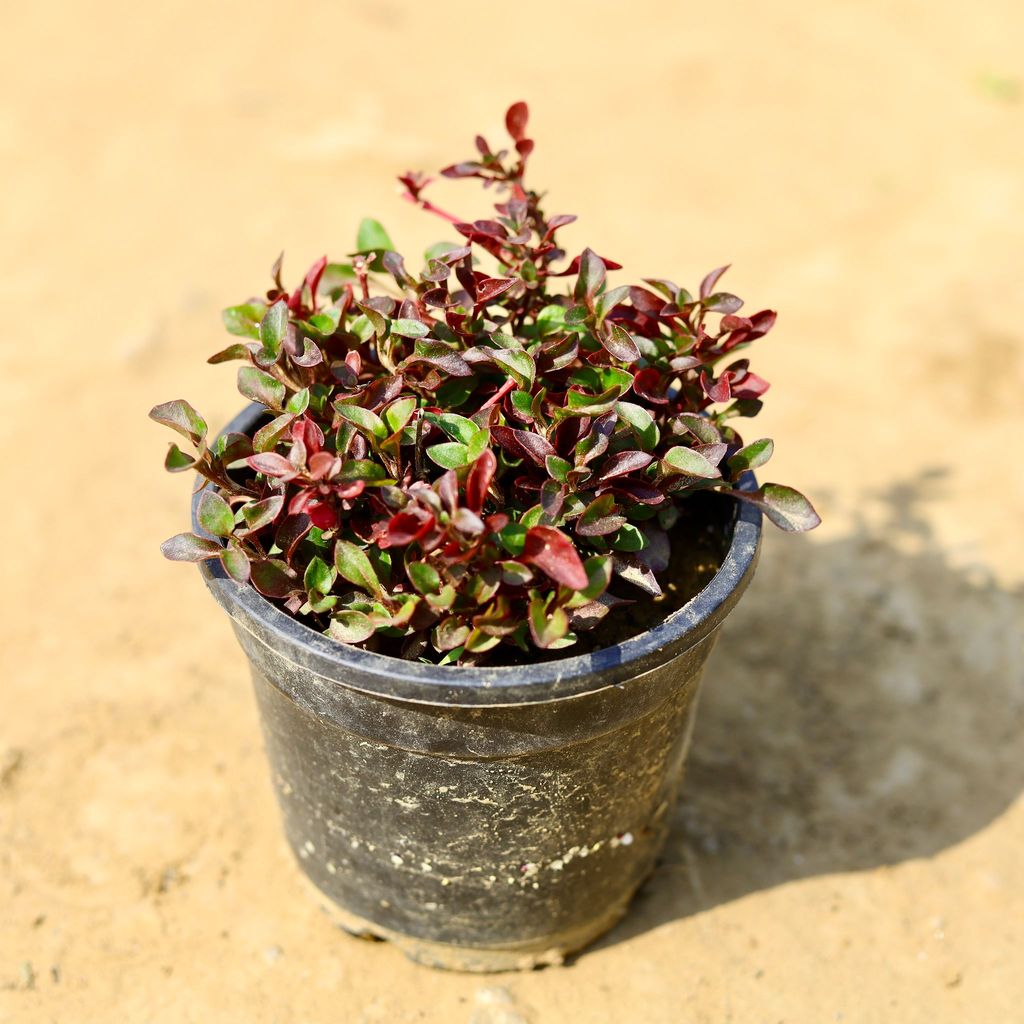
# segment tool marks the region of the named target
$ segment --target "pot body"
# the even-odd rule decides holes
[[[480,971],[524,968],[558,961],[606,931],[624,914],[630,899],[652,868],[666,837],[668,814],[681,780],[702,672],[721,623],[752,576],[760,541],[760,515],[751,506],[722,502],[733,522],[730,549],[717,576],[696,598],[639,638],[587,655],[514,668],[470,669],[408,663],[340,645],[298,623],[247,587],[236,586],[213,561],[201,564],[208,586],[230,615],[236,635],[250,662],[270,766],[289,845],[327,908],[347,931],[392,939],[412,958],[440,967]],[[247,429],[244,414],[227,429]]]
[[[416,958],[447,967],[497,969],[555,961],[612,927],[651,868],[665,838],[667,814],[679,785],[701,671],[715,638],[713,634],[669,663],[626,683],[554,703],[476,708],[427,706],[349,690],[342,681],[295,679],[286,691],[280,683],[296,670],[250,632],[236,628],[249,657],[276,791],[291,847],[312,883],[349,916],[339,918],[348,929],[404,938],[403,946]],[[330,713],[323,714],[322,693],[308,700],[295,690],[311,686],[329,688]]]

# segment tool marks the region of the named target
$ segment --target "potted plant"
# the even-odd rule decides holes
[[[405,198],[446,221],[455,240],[431,247],[418,274],[409,269],[378,222],[364,220],[349,263],[315,262],[295,288],[285,287],[279,258],[267,296],[224,311],[225,325],[237,339],[209,362],[239,360],[238,389],[251,404],[213,441],[202,417],[184,400],[158,405],[150,415],[191,441],[191,454],[171,444],[165,468],[199,474],[191,531],[164,542],[167,558],[197,562],[249,658],[286,833],[303,869],[347,930],[394,939],[414,958],[444,967],[493,971],[557,961],[611,927],[655,862],[682,769],[700,673],[720,625],[754,572],[762,513],[785,530],[810,530],[819,520],[807,499],[786,486],[755,483],[751,473],[772,455],[771,440],[742,441],[735,421],[756,414],[768,385],[739,353],[771,329],[774,312],[740,315],[741,299],[717,289],[724,267],[707,274],[695,296],[666,279],[611,286],[605,276],[620,266],[589,248],[567,260],[557,233],[575,217],[547,214],[523,178],[531,151],[525,103],[515,103],[505,117],[514,148],[496,151],[478,136],[476,157],[442,170],[446,178],[479,178],[497,197],[492,218],[464,221],[425,198],[429,178],[402,175]]]

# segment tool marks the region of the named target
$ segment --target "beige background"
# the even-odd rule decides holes
[[[0,183],[5,581],[0,612],[0,1020],[23,1022],[588,1022],[1019,1021],[1024,1013],[1022,578],[1021,410],[1024,241],[1024,12],[1015,0],[722,2],[145,4],[6,4],[0,46]],[[768,536],[761,573],[713,659],[685,799],[665,861],[625,924],[568,968],[491,979],[435,973],[334,931],[308,901],[280,837],[242,656],[194,571],[162,562],[155,545],[185,524],[188,485],[159,469],[167,435],[144,418],[153,402],[186,395],[219,427],[239,405],[229,368],[203,365],[221,341],[218,310],[261,289],[281,247],[293,277],[323,252],[346,253],[360,215],[378,216],[411,255],[444,233],[397,197],[393,174],[467,156],[476,130],[497,138],[504,106],[520,97],[533,105],[534,181],[550,187],[550,209],[580,214],[569,236],[623,262],[632,276],[663,275],[687,282],[731,259],[730,288],[782,316],[754,357],[775,387],[759,426],[778,441],[771,476],[813,494],[827,522],[810,538]],[[481,197],[470,187],[451,200],[473,214]]]

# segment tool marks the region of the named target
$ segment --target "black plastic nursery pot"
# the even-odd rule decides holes
[[[298,622],[252,589],[232,582],[216,560],[200,563],[207,586],[227,613],[251,667],[269,761],[289,845],[325,907],[347,932],[392,940],[411,958],[435,967],[477,971],[518,969],[559,962],[610,929],[625,913],[631,897],[652,870],[664,840],[689,745],[701,675],[720,626],[751,580],[760,547],[761,513],[749,504],[723,501],[732,536],[718,572],[699,594],[641,635],[595,652],[513,667],[471,668],[436,666],[379,655],[339,643]],[[260,407],[247,409],[225,429],[249,432]]]

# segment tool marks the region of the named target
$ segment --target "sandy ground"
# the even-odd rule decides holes
[[[1021,652],[1024,492],[1020,470],[1024,233],[1024,12],[1015,0],[806,2],[481,4],[115,4],[8,4],[0,46],[0,223],[3,239],[4,591],[0,601],[0,1021],[23,1022],[462,1022],[1004,1022],[1024,1020],[1024,683]],[[732,259],[731,288],[782,315],[756,359],[776,387],[761,422],[778,443],[772,475],[814,495],[827,523],[810,538],[768,537],[760,574],[713,656],[685,797],[665,859],[624,925],[568,967],[493,979],[436,973],[334,931],[307,898],[280,834],[242,656],[195,572],[159,559],[157,541],[184,527],[187,485],[160,470],[166,435],[144,418],[153,402],[186,395],[218,426],[237,408],[229,369],[202,363],[220,343],[218,309],[257,291],[282,246],[295,273],[321,254],[347,252],[359,216],[377,215],[412,254],[440,236],[430,219],[397,200],[391,174],[464,156],[475,130],[496,135],[505,104],[523,96],[534,106],[535,181],[549,183],[553,207],[581,214],[571,239],[597,246],[633,272],[694,282],[705,269]]]

